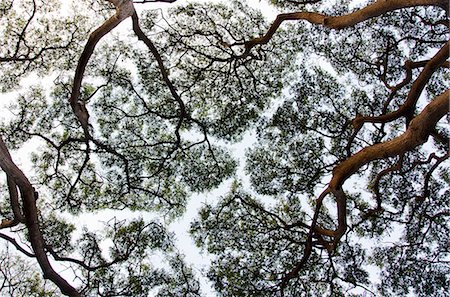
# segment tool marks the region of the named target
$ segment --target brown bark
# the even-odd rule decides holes
[[[246,50],[243,55],[247,55],[253,47],[259,44],[264,44],[268,43],[279,27],[284,21],[293,20],[304,20],[317,25],[322,25],[331,29],[339,30],[344,28],[351,27],[358,23],[360,23],[372,18],[380,16],[390,11],[412,7],[421,6],[438,6],[448,11],[448,0],[379,0],[355,12],[340,16],[329,16],[313,12],[298,12],[279,14],[268,30],[265,35],[251,40],[245,43]]]
[[[73,83],[71,95],[69,101],[73,111],[74,112],[82,127],[87,138],[89,137],[88,122],[89,115],[84,102],[79,99],[81,86],[85,70],[91,56],[98,42],[107,34],[124,20],[134,13],[134,9],[133,2],[129,0],[121,1],[123,0],[107,0],[116,6],[116,13],[102,24],[101,26],[91,33],[82,53],[78,62]]]
[[[358,23],[365,21],[372,18],[380,16],[388,12],[396,10],[401,9],[419,6],[438,6],[444,9],[447,9],[448,3],[447,1],[437,0],[379,0],[361,9],[349,14],[343,16],[329,17],[325,17],[323,20],[323,25],[332,29],[342,29],[347,27],[351,27]]]
[[[321,235],[329,236],[334,238],[332,246],[334,247],[347,228],[346,217],[346,198],[342,188],[345,181],[363,166],[375,160],[388,158],[404,154],[409,151],[426,142],[434,130],[438,121],[448,113],[449,109],[450,90],[447,91],[438,96],[424,108],[422,112],[413,119],[405,132],[399,136],[391,140],[385,142],[372,145],[363,149],[342,162],[334,168],[332,178],[326,190],[318,199],[318,208],[315,209],[318,213],[322,201],[325,195],[332,192],[336,198],[338,218],[338,228],[335,230],[324,229],[316,226],[313,220],[312,228]]]
[[[392,112],[378,116],[370,117],[357,117],[354,121],[353,125],[356,127],[360,127],[364,122],[381,123],[386,123],[397,119],[403,116],[411,119],[418,100],[428,82],[437,69],[448,64],[446,60],[449,58],[450,40],[435,54],[433,58],[426,62],[422,71],[415,81],[413,83],[405,101],[399,108]]]
[[[437,97],[424,108],[422,112],[413,119],[405,132],[401,135],[389,141],[373,145],[365,148],[350,157],[335,167],[332,178],[328,186],[321,194],[316,201],[316,206],[309,233],[301,261],[296,264],[292,270],[288,272],[282,280],[280,285],[282,292],[290,279],[295,278],[307,262],[310,256],[314,244],[313,237],[322,239],[319,244],[330,251],[334,249],[345,232],[347,228],[347,221],[346,197],[342,187],[343,183],[353,174],[363,166],[374,160],[387,158],[403,154],[426,142],[433,132],[438,121],[449,112],[450,96],[450,90],[448,90]],[[320,211],[324,199],[328,194],[333,194],[336,199],[338,222],[338,227],[334,230],[324,229],[317,225]],[[323,236],[332,237],[332,241],[323,241]]]
[[[15,224],[21,222],[19,223],[24,223],[25,219],[22,213],[22,212],[19,200],[19,195],[16,184],[11,176],[7,174],[7,184],[10,198],[10,202],[12,210],[14,216],[13,223]],[[8,150],[4,147],[0,145],[0,153],[1,153],[12,162],[12,158]]]
[[[448,113],[449,109],[449,102],[450,90],[438,96],[425,107],[422,112],[413,119],[405,132],[392,140],[370,146],[363,149],[338,165],[333,171],[333,177],[329,184],[330,189],[340,189],[345,180],[366,164],[374,160],[392,157],[402,154],[426,142],[433,131],[436,124],[440,119]]]
[[[29,233],[29,239],[34,252],[34,254],[43,272],[43,277],[50,280],[58,286],[63,294],[70,296],[81,296],[76,289],[72,286],[55,271],[51,265],[47,256],[45,248],[45,242],[39,227],[38,211],[36,204],[34,188],[21,170],[15,165],[11,159],[7,147],[0,136],[0,166],[2,169],[12,179],[19,189],[23,204],[23,211],[25,219],[25,223]]]

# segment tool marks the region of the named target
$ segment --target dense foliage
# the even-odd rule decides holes
[[[270,1],[270,9],[279,13],[275,20],[266,20],[258,5],[241,0],[184,4],[173,1],[87,0],[80,1],[0,0],[0,90],[10,102],[0,124],[0,166],[5,174],[0,190],[0,237],[4,242],[0,256],[0,293],[6,296],[204,296],[200,277],[178,250],[176,238],[166,227],[184,215],[191,193],[206,193],[228,184],[229,190],[202,207],[189,230],[197,246],[213,257],[206,275],[218,296],[407,296],[446,296],[450,285],[449,128],[445,122],[449,104],[449,6],[447,0],[335,1]],[[247,156],[239,160],[231,148],[238,144]],[[166,2],[160,10],[155,2]]]

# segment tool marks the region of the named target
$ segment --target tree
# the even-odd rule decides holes
[[[29,261],[25,261],[19,257],[10,255],[7,248],[6,252],[2,252],[0,256],[0,270],[2,282],[1,287],[1,292],[4,292],[4,295],[15,296],[53,296],[54,292],[58,290],[56,286],[52,286],[52,283],[46,282],[42,282],[39,276],[39,272],[33,269],[33,264]]]
[[[38,262],[43,278],[51,281],[66,296],[201,296],[200,286],[192,269],[185,263],[165,225],[183,214],[189,193],[213,190],[226,180],[235,179],[228,193],[210,205],[204,205],[190,230],[198,245],[214,256],[208,275],[218,294],[226,296],[337,296],[364,293],[387,295],[445,296],[449,283],[449,214],[448,127],[444,122],[449,106],[448,76],[449,72],[448,1],[437,0],[345,1],[270,1],[280,14],[268,25],[262,14],[242,1],[175,6],[168,11],[152,10],[154,3],[175,1],[83,0],[62,8],[58,1],[26,0],[0,1],[2,46],[0,52],[1,90],[11,97],[11,90],[20,90],[11,109],[13,115],[0,126],[0,166],[6,175],[0,209],[0,236],[19,253]],[[239,165],[229,150],[230,144],[240,142],[248,130],[256,133],[257,141],[247,152],[245,170],[251,184],[238,180]],[[107,210],[125,211],[130,220],[110,219],[98,231],[81,226],[76,217]],[[14,161],[14,152],[30,143],[40,147],[32,153],[33,170],[25,174]],[[151,260],[153,254],[162,254],[166,264],[160,268]],[[380,284],[371,284],[369,271],[379,272]],[[55,269],[57,264],[71,269],[70,278]],[[156,212],[161,219],[149,221],[147,213]],[[15,283],[8,273],[3,273],[4,283]],[[20,88],[30,77],[39,83]]]

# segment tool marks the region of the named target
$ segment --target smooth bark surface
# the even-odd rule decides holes
[[[279,14],[274,21],[265,35],[251,40],[245,43],[246,50],[244,54],[248,54],[253,47],[259,44],[265,44],[269,42],[281,24],[285,21],[298,21],[303,20],[316,25],[322,25],[331,29],[338,30],[353,26],[372,18],[380,16],[390,11],[419,6],[439,6],[448,12],[448,2],[444,0],[393,0],[379,0],[374,3],[352,13],[340,16],[330,16],[312,12],[306,12],[302,11],[298,12]]]
[[[82,53],[78,62],[73,83],[71,95],[69,99],[70,104],[74,113],[78,119],[84,131],[87,138],[89,138],[89,114],[86,108],[86,102],[79,99],[82,82],[87,65],[91,57],[98,42],[107,34],[123,21],[134,13],[134,9],[133,2],[129,0],[121,1],[123,0],[107,0],[116,6],[116,13],[102,24],[101,26],[91,33]]]
[[[44,278],[52,281],[59,287],[62,293],[68,296],[81,296],[75,288],[71,285],[54,270],[48,258],[45,247],[45,242],[40,229],[38,214],[35,197],[35,192],[33,187],[25,175],[10,159],[8,150],[1,136],[0,139],[0,166],[5,173],[12,179],[19,189],[23,204],[23,210],[26,226],[29,232],[29,239],[38,263],[42,270]]]

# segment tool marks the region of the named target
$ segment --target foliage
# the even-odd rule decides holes
[[[0,258],[0,279],[2,284],[0,288],[2,295],[17,296],[44,297],[48,297],[57,296],[57,288],[51,282],[43,281],[38,270],[34,269],[33,262],[25,260],[20,257],[12,255],[11,254],[8,249],[2,251]]]
[[[199,276],[176,248],[176,238],[165,228],[185,213],[191,193],[207,193],[234,179],[229,192],[202,207],[189,230],[197,245],[213,257],[207,276],[219,296],[356,296],[360,294],[399,296],[445,296],[449,286],[449,214],[448,127],[442,119],[448,112],[448,2],[440,0],[401,1],[269,1],[279,15],[272,23],[243,0],[172,5],[167,9],[155,9],[155,1],[86,1],[0,0],[0,91],[12,99],[7,117],[0,124],[0,165],[6,176],[0,188],[0,237],[8,243],[8,253],[1,253],[2,294],[23,296],[201,296]],[[244,135],[254,133],[257,141],[247,148],[245,160],[236,160],[231,147],[249,143]],[[23,148],[31,151],[29,171],[16,160]],[[34,260],[41,266],[40,270],[28,269]],[[27,283],[16,281],[22,272]],[[95,228],[94,217],[104,222]]]

